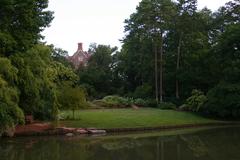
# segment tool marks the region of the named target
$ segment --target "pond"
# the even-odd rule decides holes
[[[9,139],[0,139],[0,160],[240,160],[240,127],[221,127],[209,128],[189,129],[170,131],[155,132],[147,133],[116,135],[111,135],[95,137],[72,137],[70,138],[62,136],[56,137],[32,137]]]

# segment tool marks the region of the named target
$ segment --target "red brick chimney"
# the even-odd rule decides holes
[[[78,43],[78,50],[84,51],[83,50],[83,43]]]

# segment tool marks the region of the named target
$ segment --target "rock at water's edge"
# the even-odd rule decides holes
[[[89,130],[87,131],[91,134],[105,134],[107,132],[104,130]]]
[[[67,133],[66,135],[67,137],[71,137],[75,135],[72,133]]]
[[[87,134],[89,132],[87,130],[83,129],[77,129],[76,132],[78,134]]]

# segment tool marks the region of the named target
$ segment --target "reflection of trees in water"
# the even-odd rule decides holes
[[[170,136],[166,137],[162,137],[158,138],[155,140],[156,152],[156,160],[180,160],[181,158],[181,153],[180,153],[182,145],[181,147],[181,145],[178,136]]]
[[[187,157],[181,152],[186,152],[186,147],[188,151],[189,150],[193,150],[193,152],[201,153],[198,148],[199,140],[190,136],[181,136],[180,140],[179,137],[175,136],[171,136],[167,137],[138,138],[106,139],[108,140],[100,139],[90,139],[86,141],[85,140],[69,139],[37,139],[32,140],[32,139],[20,141],[16,143],[7,142],[7,144],[1,143],[0,146],[0,155],[3,160],[66,160],[76,159],[83,160],[108,160],[112,159],[117,160],[135,160],[133,159],[142,160],[179,160]]]
[[[199,158],[200,157],[204,157],[208,155],[208,148],[205,144],[200,137],[193,135],[194,136],[189,135],[185,136],[187,135],[183,135],[179,137],[186,143],[188,147],[192,152],[194,156],[195,157]]]
[[[139,147],[142,145],[144,145],[139,142],[140,141],[135,141],[131,139],[127,140],[123,139],[125,140],[117,140],[109,142],[103,143],[102,146],[104,149],[109,150],[117,150],[122,149],[126,148],[124,149],[129,149]]]
[[[175,135],[168,137],[163,137],[141,138],[137,138],[107,139],[90,139],[86,140],[68,139],[51,139],[28,140],[20,141],[16,144],[17,143],[7,143],[7,145],[1,144],[0,155],[3,155],[3,160],[68,160],[74,159],[83,160],[108,160],[112,159],[117,160],[171,160],[177,160],[178,154],[178,150],[177,146],[178,140]]]
[[[103,157],[97,159],[100,160],[105,160],[109,159],[120,160],[136,160],[134,159],[141,160],[178,160],[178,156],[180,156],[180,152],[177,136],[170,136],[168,137],[150,137],[144,138],[130,139],[132,138],[126,139],[110,140],[102,142],[102,153],[107,153],[106,155],[102,155]]]
[[[240,128],[238,127],[229,127],[227,128],[220,128],[212,130],[207,130],[204,132],[202,132],[198,133],[199,138],[200,137],[207,147],[209,160],[239,160],[240,158],[239,150],[240,148]]]
[[[1,155],[0,159],[3,160],[69,160],[74,159],[84,160],[88,159],[91,154],[88,150],[88,147],[85,147],[85,145],[77,144],[79,143],[74,143],[67,141],[56,139],[50,139],[46,140],[38,139],[40,140],[36,141],[28,140],[21,141],[17,143],[12,143],[8,141],[7,143],[1,143],[0,146],[0,155]]]
[[[12,160],[13,159],[15,154],[13,154],[15,153],[10,151],[13,151],[14,146],[13,145],[9,145],[1,144],[0,142],[0,154],[1,158],[5,159],[9,158],[9,160]]]
[[[94,154],[95,156],[95,160],[97,156],[99,160],[108,160],[112,159],[117,160],[133,160],[137,159],[138,160],[152,159],[154,154],[154,151],[152,147],[153,142],[151,139],[131,138],[126,138],[116,139],[112,138],[114,139],[107,139],[102,141],[100,146],[93,146],[95,147],[94,151],[99,150]]]
[[[0,144],[1,147],[0,152],[1,158],[3,158],[3,160],[28,160],[32,159],[37,160],[41,160],[45,158],[48,160],[48,159],[53,158],[51,159],[56,159],[58,158],[58,154],[56,152],[57,148],[58,150],[56,143],[55,145],[53,141],[46,143],[45,144],[47,145],[43,145],[44,142],[40,141],[25,140],[23,141],[21,140],[17,143],[12,143],[8,141],[8,143],[7,144],[3,143]],[[3,150],[3,146],[6,147],[8,148],[4,150]]]
[[[3,160],[240,160],[240,155],[238,154],[240,147],[240,129],[232,128],[234,129],[218,129],[202,131],[192,134],[188,134],[172,136],[147,137],[135,138],[137,137],[117,138],[76,138],[66,138],[62,137],[56,138],[35,138],[5,139],[1,140],[0,147],[0,159]]]
[[[182,141],[182,149],[184,145],[186,145],[186,149],[191,151],[191,153],[194,157],[194,159],[203,160],[239,160],[240,158],[239,150],[240,148],[240,138],[239,134],[240,132],[240,128],[236,127],[231,127],[227,128],[216,128],[198,132],[194,134],[184,135],[180,135],[180,141]],[[182,152],[180,152],[184,154],[186,153]]]

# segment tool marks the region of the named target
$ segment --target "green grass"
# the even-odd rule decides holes
[[[209,123],[216,122],[220,122],[218,121],[202,117],[192,113],[186,112],[182,112],[170,110],[164,110],[149,108],[142,108],[137,110],[131,109],[109,109],[89,110],[85,110],[75,111],[75,120],[66,120],[59,122],[63,125],[69,127],[79,127],[110,128],[126,128],[147,127],[154,127],[174,125],[191,124]],[[62,116],[65,117],[72,118],[72,111],[62,111]]]

